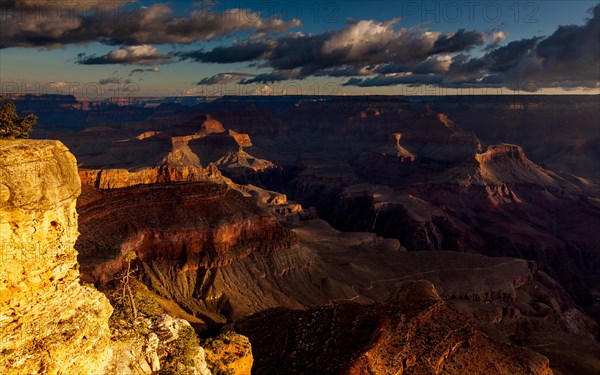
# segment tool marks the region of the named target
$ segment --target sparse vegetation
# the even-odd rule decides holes
[[[199,343],[195,331],[190,327],[183,327],[179,332],[179,337],[172,343],[168,346],[168,356],[160,373],[162,375],[185,375],[194,373],[192,369],[196,366],[194,362],[199,350]],[[190,369],[186,372],[181,365],[184,365]]]
[[[136,253],[132,251],[126,255],[123,261],[126,265],[126,269],[122,272],[120,281],[122,285],[122,300],[126,300],[126,295],[129,299],[130,306],[132,315],[134,320],[137,319],[137,309],[134,297],[133,296],[130,284],[130,279],[132,275],[138,269],[132,270],[131,266],[137,257]]]
[[[205,339],[199,343],[205,350],[207,363],[213,375],[233,375],[237,373],[235,369],[241,369],[245,368],[249,371],[252,366],[252,352],[250,344],[247,338],[231,331],[220,333],[217,337]],[[241,373],[245,373],[242,369]]]
[[[0,106],[0,139],[24,139],[29,138],[29,134],[37,123],[38,119],[35,115],[31,114],[24,117],[19,116],[16,111],[16,107],[13,101],[9,100]],[[2,100],[1,96],[0,100]]]

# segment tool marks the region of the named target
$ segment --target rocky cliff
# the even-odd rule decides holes
[[[248,134],[241,134],[231,130],[225,130],[219,122],[210,117],[201,124],[186,127],[177,131],[164,126],[163,131],[149,130],[125,139],[110,139],[116,135],[102,136],[102,140],[85,147],[74,145],[80,168],[81,184],[105,189],[112,189],[144,184],[189,181],[209,181],[228,184],[228,179],[222,176],[221,172],[232,178],[241,178],[258,173],[277,170],[277,166],[269,161],[254,157],[244,150],[252,147],[252,143]],[[80,138],[84,143],[89,141],[85,136]]]
[[[123,310],[123,301],[113,297],[122,293],[116,290],[106,291],[114,305],[114,310],[106,296],[92,286],[81,283],[77,255],[74,245],[78,237],[78,215],[76,211],[76,199],[81,191],[75,158],[62,143],[55,141],[0,141],[0,373],[9,375],[34,374],[117,374],[121,375],[178,374],[212,375],[209,367],[237,370],[236,374],[248,375],[252,364],[252,355],[246,337],[233,334],[233,339],[248,344],[235,365],[221,363],[221,359],[238,353],[238,348],[219,341],[212,344],[210,353],[218,352],[221,356],[207,360],[193,328],[188,321],[170,316],[153,300],[145,295],[141,298],[133,282],[132,300],[138,306],[136,315]]]
[[[532,351],[510,345],[494,342],[475,328],[469,321],[448,307],[438,294],[434,286],[426,281],[416,281],[402,284],[394,297],[387,303],[365,306],[352,303],[328,306],[306,311],[273,310],[257,315],[237,324],[239,329],[256,343],[256,370],[262,374],[279,374],[282,367],[290,374],[324,373],[334,374],[488,374],[492,368],[494,373],[509,374],[552,375],[548,359]]]
[[[2,336],[0,343],[0,371],[4,374],[47,373],[79,374],[102,373],[111,356],[108,319],[113,309],[105,296],[91,287],[80,284],[76,251],[73,247],[78,235],[76,206],[76,198],[81,192],[75,157],[58,141],[0,141],[0,238],[2,257],[0,264],[0,332]]]
[[[81,235],[77,243],[83,271],[90,280],[105,283],[110,282],[123,266],[123,258],[134,251],[143,268],[148,285],[159,291],[161,295],[186,307],[188,311],[201,315],[223,309],[232,310],[221,304],[219,297],[214,300],[201,298],[210,290],[218,295],[223,295],[225,290],[213,289],[212,269],[226,268],[233,263],[242,264],[249,262],[248,257],[283,257],[287,259],[285,254],[276,254],[298,247],[298,238],[292,231],[280,225],[274,216],[255,205],[253,198],[247,197],[225,185],[195,182],[189,183],[147,185],[120,189],[101,190],[87,189],[78,203]]]
[[[169,165],[164,165],[152,167],[148,167],[133,171],[125,169],[80,169],[79,174],[83,185],[97,187],[103,189],[109,189],[120,188],[138,185],[170,182],[199,181],[225,181],[218,169],[212,163],[206,168],[191,166],[177,167]]]

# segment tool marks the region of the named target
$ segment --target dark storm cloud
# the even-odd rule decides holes
[[[571,88],[580,87],[599,88],[600,74],[600,4],[591,9],[592,17],[583,25],[560,26],[551,36],[527,38],[511,42],[504,46],[496,45],[503,40],[504,34],[494,36],[495,47],[481,57],[472,57],[463,53],[454,56],[445,73],[441,86],[450,87],[498,87],[503,86],[512,89],[535,91],[540,88],[551,87]],[[416,79],[419,73],[443,73],[444,65],[436,65],[434,60],[429,59],[417,64],[384,64],[373,70],[382,75],[366,79],[351,79],[345,84],[357,86],[394,85],[407,79],[392,73],[412,72]],[[424,79],[424,84],[431,83],[431,75],[421,75]],[[443,40],[438,46],[447,44],[448,40]]]
[[[590,84],[599,80],[600,68],[600,4],[591,9],[592,17],[584,26],[571,25],[559,27],[551,36],[539,42],[537,46],[537,56],[543,60],[541,79],[547,81],[589,81]]]
[[[254,76],[253,74],[243,73],[238,73],[231,72],[227,73],[219,73],[209,77],[204,78],[196,84],[199,85],[207,85],[222,84],[226,84],[230,83],[237,82],[245,78]]]
[[[451,35],[440,35],[438,39],[435,41],[432,52],[435,53],[448,53],[466,51],[476,46],[481,45],[485,42],[486,36],[487,34],[475,31],[466,31],[460,28],[457,32]]]
[[[429,74],[442,74],[447,73],[450,62],[450,57],[431,57],[415,65],[414,65],[410,71],[414,74],[422,74],[420,75]]]
[[[301,24],[298,20],[285,21],[273,18],[264,19],[258,13],[243,9],[230,9],[222,13],[194,10],[183,16],[176,15],[170,5],[158,3],[147,7],[133,6],[128,2],[126,8],[123,1],[65,2],[46,0],[19,0],[21,1],[0,2],[0,12],[2,24],[2,32],[0,36],[0,48],[15,47],[53,47],[76,43],[85,43],[95,41],[113,45],[174,44],[189,44],[194,42],[211,40],[239,32],[253,32],[258,35],[274,32],[281,32]]]
[[[88,55],[82,53],[77,56],[76,63],[83,65],[96,65],[111,64],[134,65],[142,65],[163,64],[172,62],[170,56],[161,54],[157,49],[149,45],[141,45],[137,46],[125,46],[101,56],[97,56],[96,54]]]
[[[501,82],[507,87],[515,89],[523,89],[532,91],[536,88],[549,87],[597,87],[600,79],[600,4],[592,9],[593,16],[582,26],[571,25],[567,26],[561,26],[551,35],[545,38],[537,37],[511,42],[505,46],[496,48],[480,58],[468,58],[464,56],[457,56],[451,65],[446,78],[447,82],[462,82],[469,83],[478,82],[483,85],[488,84],[492,76],[495,84]]]
[[[342,30],[316,35],[289,36],[279,39],[276,47],[268,58],[268,64],[275,69],[292,69],[301,68],[303,77],[325,69],[349,65],[373,66],[380,64],[413,64],[423,60],[432,55],[450,50],[469,49],[483,40],[483,33],[459,31],[460,33],[446,35],[417,28],[395,30],[395,21],[381,23],[374,21],[364,20],[348,23]],[[473,38],[477,34],[481,38]]]
[[[263,60],[265,66],[271,67],[274,71],[269,75],[277,78],[286,74],[281,72],[294,71],[293,78],[304,78],[311,75],[320,76],[328,75],[336,77],[343,76],[372,74],[371,70],[381,64],[408,64],[415,65],[438,53],[450,51],[466,50],[483,43],[486,34],[473,31],[461,31],[451,34],[443,34],[420,28],[395,28],[398,21],[380,22],[370,20],[348,21],[341,30],[324,32],[320,34],[291,34],[266,42],[241,43],[227,47],[219,47],[207,52],[201,51],[179,54],[180,58],[189,58],[205,62],[237,62]]]
[[[460,54],[453,58],[448,71],[446,74],[445,81],[450,83],[467,82],[474,82],[483,77],[483,70],[486,65],[485,59],[473,59],[466,55]]]
[[[525,57],[532,54],[536,45],[540,38],[535,38],[525,39],[512,42],[503,47],[500,47],[490,52],[483,58],[486,62],[486,65],[489,70],[493,72],[505,72],[515,68],[516,65]]]
[[[265,42],[244,42],[246,43],[236,44],[229,46],[220,46],[216,47],[210,51],[206,52],[202,50],[187,52],[179,52],[174,55],[178,57],[182,60],[187,60],[187,59],[199,62],[220,63],[229,63],[250,61],[264,58],[273,49],[273,43]]]
[[[411,72],[413,76],[411,81],[420,77],[424,78],[423,84],[432,84],[431,74],[444,74],[444,83],[456,85],[462,83],[475,83],[486,84],[491,81],[482,79],[492,73],[496,74],[503,73],[512,75],[511,79],[518,79],[517,75],[529,74],[531,70],[536,69],[535,60],[528,59],[540,38],[532,38],[512,42],[505,46],[497,48],[480,58],[473,58],[465,54],[456,55],[449,60],[440,58],[436,56],[428,58],[416,64],[389,64],[378,67],[375,71],[382,75],[373,79],[365,80],[365,84],[372,86],[378,83],[384,86],[395,85],[407,78],[400,78],[396,76],[387,77],[391,74],[398,73]],[[362,80],[347,81],[347,85],[359,85]],[[494,84],[503,79],[497,74],[494,79]]]

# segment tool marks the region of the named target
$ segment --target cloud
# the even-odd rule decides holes
[[[455,34],[440,35],[435,42],[431,53],[443,53],[460,52],[469,50],[476,46],[481,45],[484,43],[486,37],[485,33],[474,31],[466,31],[463,29],[459,29]]]
[[[314,35],[293,35],[278,39],[277,45],[267,60],[268,64],[275,69],[280,70],[301,69],[301,75],[305,77],[322,70],[347,65],[354,65],[359,64],[363,66],[385,63],[406,63],[425,58],[429,55],[439,34],[420,29],[394,29],[397,20],[386,22],[380,22],[369,20],[364,20],[356,22],[349,22],[342,30]]]
[[[375,74],[372,70],[372,66],[350,65],[346,65],[339,67],[327,68],[317,72],[313,75],[318,76],[341,77],[367,76]]]
[[[273,42],[262,41],[253,43],[247,42],[236,44],[229,46],[220,46],[215,48],[208,52],[202,50],[187,52],[181,52],[174,54],[182,60],[187,60],[187,59],[199,62],[218,63],[228,63],[241,62],[261,59],[267,56],[273,48]]]
[[[212,76],[204,78],[196,84],[199,85],[207,85],[222,84],[226,84],[239,81],[245,78],[254,76],[253,74],[243,73],[219,73]]]
[[[587,82],[586,86],[595,87],[600,78],[600,4],[591,9],[592,17],[584,26],[571,25],[559,27],[551,36],[540,41],[536,50],[536,55],[541,61],[542,69],[537,79],[543,81],[566,81],[578,81]]]
[[[253,94],[258,96],[259,95],[271,95],[273,94],[273,90],[270,86],[266,85],[262,85],[264,86],[258,88],[254,90]]]
[[[430,57],[423,61],[418,63],[411,67],[410,71],[414,74],[444,74],[448,71],[452,61],[452,57],[449,55],[442,55],[440,56],[436,56]]]
[[[398,20],[394,19],[387,22],[380,22],[372,20],[348,21],[342,29],[318,34],[308,34],[296,33],[269,40],[237,43],[230,46],[221,46],[208,51],[203,50],[177,54],[182,59],[191,59],[196,61],[221,63],[262,61],[261,67],[269,67],[273,69],[271,73],[262,74],[243,82],[272,82],[291,77],[290,79],[303,79],[309,76],[329,76],[336,77],[373,75],[379,65],[397,66],[404,65],[409,68],[425,61],[432,56],[443,53],[468,50],[484,42],[487,34],[474,31],[459,30],[455,33],[444,34],[417,27],[411,28],[396,28]]]
[[[46,9],[51,10],[88,10],[92,9],[109,10],[121,7],[124,5],[134,3],[138,0],[85,0],[69,1],[47,0],[2,0],[2,5],[8,8],[27,10],[42,10]]]
[[[501,32],[492,33],[492,43],[484,56],[472,57],[464,53],[449,57],[433,56],[417,64],[403,63],[390,63],[380,65],[373,71],[381,75],[366,79],[352,78],[344,84],[350,86],[387,86],[401,84],[410,84],[422,78],[422,84],[431,84],[438,80],[441,73],[443,78],[438,84],[445,87],[505,87],[516,90],[536,91],[541,88],[550,87],[572,88],[576,87],[591,88],[600,88],[600,4],[591,9],[592,17],[583,25],[560,26],[551,36],[527,38],[511,42],[504,46],[497,46],[506,36]],[[434,50],[453,48],[459,42],[449,43],[450,38],[440,37]],[[469,39],[463,34],[459,40]]]
[[[263,18],[259,13],[244,9],[229,9],[221,13],[205,11],[206,7],[191,7],[187,14],[176,14],[170,5],[158,2],[148,6],[125,6],[126,0],[107,1],[95,11],[82,12],[79,4],[73,16],[68,16],[66,2],[46,0],[13,0],[0,2],[3,15],[0,47],[50,47],[95,41],[120,47],[104,55],[79,54],[77,62],[81,64],[130,64],[143,65],[168,63],[177,60],[222,64],[244,62],[270,71],[253,76],[242,73],[223,73],[201,79],[202,84],[216,84],[224,82],[256,83],[260,84],[316,76],[349,77],[345,85],[366,86],[408,84],[437,84],[447,87],[526,87],[598,87],[599,78],[600,20],[600,5],[595,6],[585,24],[561,26],[549,36],[515,40],[505,45],[506,32],[495,30],[491,33],[463,29],[447,33],[432,31],[421,26],[400,27],[398,18],[383,22],[372,20],[349,20],[341,28],[314,34],[298,32],[274,35],[300,25],[298,20],[286,21],[272,17]],[[163,44],[181,45],[230,37],[235,34],[241,35],[237,42],[212,48],[162,54],[152,45]],[[22,17],[19,11],[25,9],[49,9],[58,3],[58,17]],[[482,47],[480,55],[470,52],[477,47]],[[120,17],[113,17],[118,9]]]
[[[60,82],[60,81],[58,82],[52,82],[50,83],[50,87],[55,88],[61,90],[66,88],[70,86],[69,84],[65,82]]]
[[[124,80],[122,78],[118,77],[107,77],[109,78],[100,79],[98,82],[99,85],[119,84],[123,84],[125,85],[130,84],[133,82],[132,81],[128,79]]]
[[[133,76],[136,73],[144,73],[146,72],[157,73],[161,71],[159,67],[151,67],[153,68],[141,69],[133,69],[129,74],[129,76]]]
[[[78,55],[76,63],[84,65],[118,64],[127,65],[139,65],[162,64],[173,62],[169,56],[161,54],[156,48],[150,45],[136,45],[134,46],[124,46],[116,50],[111,51],[105,55],[99,56],[95,54],[87,55],[83,53]]]
[[[182,90],[179,92],[181,95],[188,96],[195,96],[199,94],[199,90],[197,88],[193,87],[194,88],[189,88]]]
[[[481,58],[469,58],[462,56],[455,58],[446,77],[447,82],[477,83],[484,85],[491,81],[495,83],[501,83],[507,88],[534,91],[539,88],[548,87],[587,87],[592,88],[597,87],[600,80],[599,66],[600,56],[600,4],[592,9],[593,16],[583,25],[560,26],[553,34],[547,37],[535,37],[511,42],[504,46],[493,49]]]
[[[402,84],[412,85],[433,84],[438,84],[443,83],[444,75],[440,74],[425,74],[399,73],[401,74],[383,75],[370,78],[361,79],[357,78],[352,78],[343,84],[343,86],[373,87],[386,86],[390,86]]]
[[[245,84],[264,83],[264,84],[294,79],[298,78],[302,78],[298,70],[277,70],[270,73],[259,74],[249,79],[242,79],[239,84]]]
[[[187,15],[176,15],[170,5],[159,3],[148,6],[129,7],[130,2],[120,1],[74,2],[19,0],[13,0],[8,2],[0,2],[0,12],[3,16],[0,37],[0,48],[17,47],[42,47],[49,48],[71,44],[80,44],[96,41],[111,45],[180,44],[189,44],[199,41],[208,41],[242,32],[250,32],[260,36],[285,31],[300,25],[300,21],[295,19],[288,22],[272,17],[265,19],[259,13],[246,9],[229,9],[221,13],[211,12],[204,10],[191,10]],[[91,5],[85,9],[85,3],[104,4],[97,7]],[[81,4],[69,8],[66,4]]]
[[[445,82],[451,83],[470,82],[475,82],[484,77],[484,69],[486,65],[485,59],[473,59],[466,55],[460,54],[453,58],[445,78]]]
[[[505,32],[501,31],[496,31],[498,32],[494,32],[491,37],[493,45],[494,44],[498,44],[502,42],[506,39],[506,35]]]

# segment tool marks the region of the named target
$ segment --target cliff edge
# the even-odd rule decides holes
[[[0,142],[0,326],[0,373],[7,375],[11,374],[38,373],[56,374],[60,373],[77,374],[103,373],[104,366],[111,359],[109,319],[113,309],[106,297],[92,287],[80,284],[76,251],[73,247],[78,235],[76,200],[80,193],[80,182],[75,158],[62,143],[55,141],[18,140]]]

